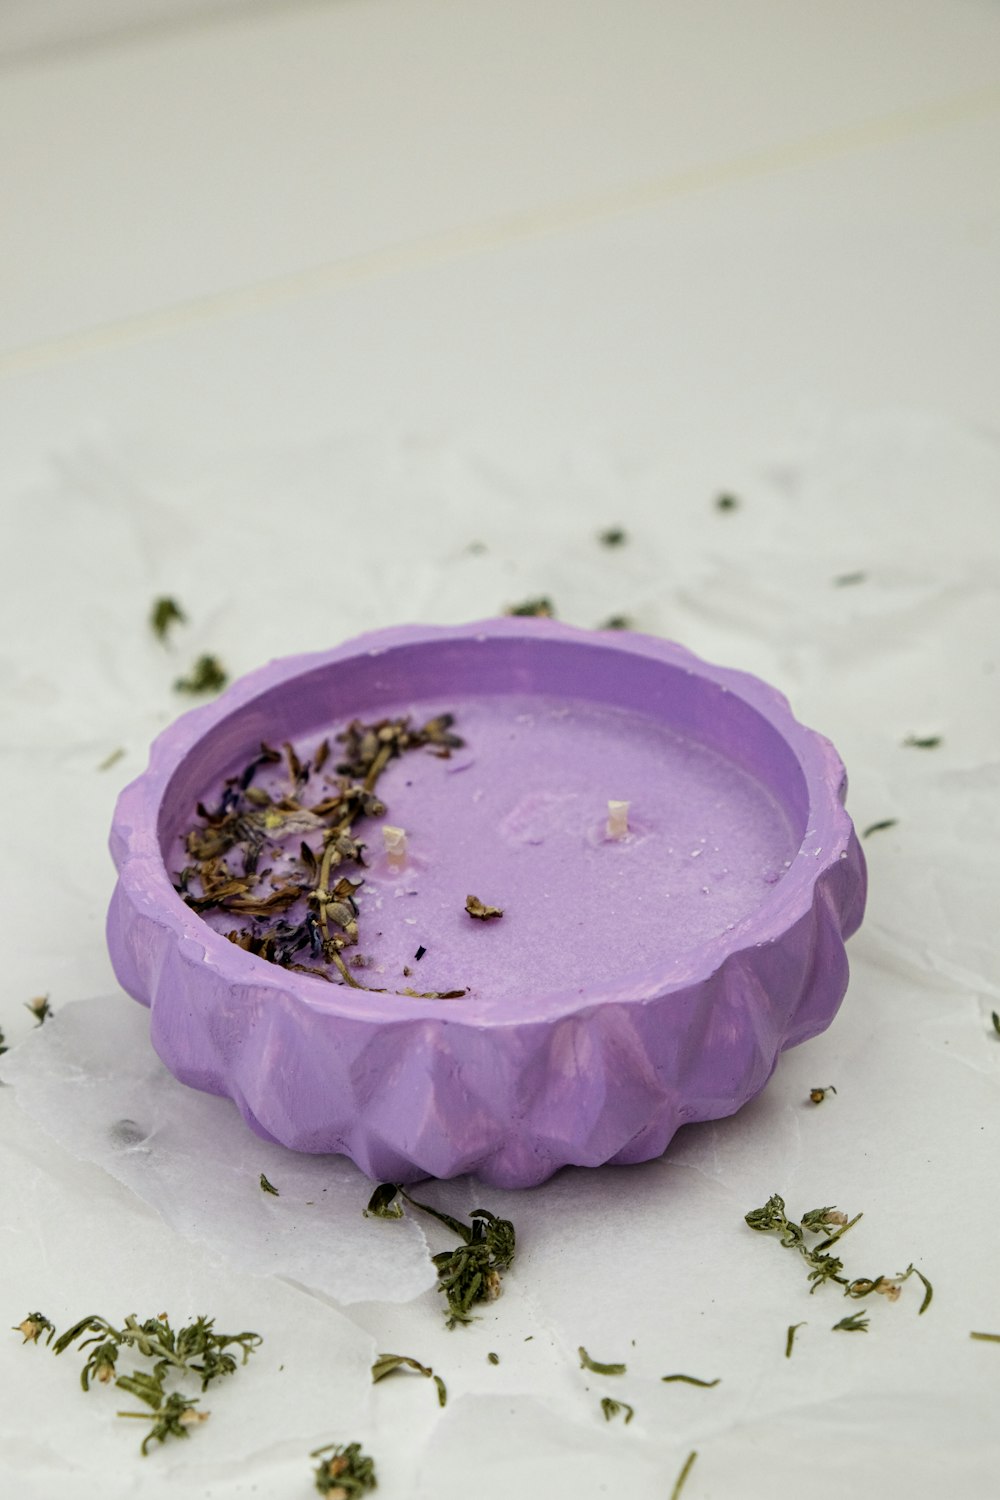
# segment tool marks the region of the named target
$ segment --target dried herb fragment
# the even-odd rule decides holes
[[[995,1011],[991,1011],[991,1019],[994,1032],[998,1035],[1000,1035],[1000,1015]],[[0,1035],[0,1042],[2,1042],[2,1035]]]
[[[403,990],[396,992],[411,998],[449,1000],[461,998],[469,992],[465,989],[459,989],[447,991],[430,991],[420,992],[410,988],[404,988]]]
[[[2,1028],[0,1028],[0,1055],[6,1053],[9,1049],[6,1044],[4,1034]]]
[[[814,1105],[818,1105],[822,1103],[829,1092],[836,1095],[837,1091],[835,1086],[830,1085],[823,1087],[812,1087],[809,1094],[809,1099]]]
[[[830,1206],[812,1210],[805,1214],[798,1225],[787,1218],[784,1199],[775,1193],[763,1207],[746,1214],[745,1220],[749,1227],[759,1232],[776,1232],[783,1247],[797,1249],[810,1267],[811,1292],[828,1280],[847,1286],[847,1278],[842,1275],[843,1263],[838,1257],[828,1254],[829,1249],[861,1218],[861,1213],[849,1221],[847,1215]],[[806,1233],[823,1233],[826,1237],[816,1245],[806,1241]]]
[[[46,1333],[46,1344],[51,1343],[56,1328],[45,1315],[39,1312],[30,1312],[20,1324],[13,1327],[12,1331],[16,1331],[22,1334],[23,1342],[37,1344],[41,1334]]]
[[[634,1414],[634,1408],[627,1402],[619,1401],[609,1397],[603,1397],[600,1403],[605,1419],[609,1421],[624,1410],[625,1414],[624,1425],[628,1425]]]
[[[181,608],[172,597],[160,597],[155,600],[152,606],[150,614],[150,626],[159,640],[165,641],[172,625],[186,622],[186,616]]]
[[[483,903],[477,896],[469,894],[466,900],[465,909],[470,916],[484,921],[501,918],[504,914],[503,909]]]
[[[698,1455],[696,1450],[691,1450],[679,1474],[671,1493],[670,1500],[678,1500],[696,1459]]]
[[[994,1333],[976,1331],[972,1331],[969,1335],[971,1339],[982,1341],[996,1342],[1000,1344],[1000,1334]]]
[[[892,818],[888,818],[869,825],[863,830],[862,836],[865,840],[872,834],[880,831],[884,831],[896,826],[899,819]]]
[[[847,572],[834,578],[833,582],[835,586],[850,586],[862,583],[866,580],[867,575],[864,571]]]
[[[174,687],[176,691],[193,694],[216,692],[222,689],[228,681],[228,674],[219,661],[214,655],[204,654],[196,660],[189,675],[175,680]]]
[[[508,606],[505,611],[508,616],[523,617],[537,617],[554,618],[556,612],[551,600],[543,595],[535,598],[530,598],[516,605]]]
[[[932,1301],[933,1293],[933,1289],[931,1284],[924,1274],[911,1265],[906,1274],[909,1275],[911,1271],[916,1275],[924,1287],[924,1296],[918,1311],[918,1315],[922,1315],[927,1309]]]
[[[697,1387],[710,1388],[717,1386],[721,1381],[721,1377],[710,1380],[705,1380],[688,1375],[679,1373],[662,1376],[661,1381],[665,1383],[676,1382],[683,1382]]]
[[[805,1326],[805,1322],[799,1322],[788,1327],[786,1339],[785,1357],[790,1358],[792,1354],[795,1337],[798,1328]]]
[[[37,1024],[41,1026],[53,1012],[50,1004],[48,995],[36,997],[25,1003],[25,1007],[35,1018]]]
[[[868,1331],[869,1320],[865,1313],[856,1313],[847,1316],[834,1325],[831,1331]]]
[[[391,1219],[401,1219],[405,1215],[402,1205],[396,1201],[400,1188],[398,1184],[386,1183],[378,1186],[374,1191],[364,1212],[364,1216],[370,1216]]]
[[[410,1369],[434,1381],[437,1387],[439,1406],[444,1407],[447,1401],[447,1391],[443,1380],[430,1368],[411,1357],[384,1353],[378,1355],[371,1371],[373,1383],[377,1383],[388,1376],[401,1370]]]
[[[151,1389],[146,1396],[139,1390],[132,1390],[133,1394],[147,1400],[152,1409],[151,1413],[118,1410],[117,1416],[151,1421],[150,1430],[141,1443],[142,1456],[148,1456],[149,1444],[155,1440],[163,1444],[169,1436],[188,1438],[191,1427],[206,1421],[210,1415],[208,1411],[200,1412],[194,1409],[198,1404],[198,1398],[189,1398],[176,1391],[165,1397],[154,1401],[155,1392]],[[132,1382],[121,1376],[116,1384],[132,1389]]]
[[[602,545],[611,548],[623,545],[627,539],[627,535],[624,529],[616,526],[605,530],[599,533],[598,539]]]
[[[723,512],[735,510],[739,507],[740,502],[736,496],[731,493],[721,493],[716,498],[715,505],[718,510]]]
[[[438,1289],[445,1297],[448,1305],[447,1328],[474,1321],[470,1310],[477,1302],[494,1300],[502,1293],[501,1273],[509,1269],[514,1259],[516,1238],[513,1224],[484,1209],[474,1209],[469,1216],[471,1223],[467,1225],[447,1213],[413,1199],[400,1184],[382,1184],[373,1192],[365,1213],[373,1217],[402,1218],[402,1209],[394,1203],[398,1195],[414,1208],[431,1216],[458,1236],[462,1242],[456,1249],[431,1255],[438,1274]]]
[[[592,1360],[585,1348],[580,1345],[578,1352],[582,1368],[601,1375],[620,1375],[626,1373],[626,1365],[622,1363],[603,1363]]]
[[[498,1365],[500,1361],[499,1356],[497,1353],[491,1351],[487,1355],[488,1361],[493,1365]]]
[[[355,1442],[347,1445],[330,1444],[312,1451],[310,1458],[319,1458],[326,1453],[330,1456],[323,1459],[314,1471],[314,1480],[317,1491],[328,1500],[347,1500],[375,1489],[377,1485],[374,1461],[362,1452],[360,1443]]]
[[[260,1188],[264,1193],[276,1196],[280,1196],[279,1190],[271,1183],[263,1172],[261,1172],[259,1182]]]
[[[911,734],[904,739],[903,746],[922,749],[932,749],[940,746],[943,742],[943,737],[939,735],[926,736],[920,737]]]
[[[118,747],[109,753],[97,766],[97,770],[102,772],[109,769],[125,756],[126,752],[123,747]]]
[[[618,614],[607,617],[597,628],[600,630],[629,630],[634,628],[634,622],[631,616],[624,614]]]
[[[145,1456],[152,1441],[164,1442],[169,1436],[188,1437],[190,1428],[206,1420],[209,1413],[195,1411],[198,1402],[177,1391],[167,1393],[164,1383],[171,1371],[180,1376],[191,1375],[200,1380],[202,1392],[215,1379],[235,1372],[238,1363],[229,1348],[239,1347],[244,1365],[262,1341],[257,1333],[222,1334],[214,1331],[214,1319],[202,1316],[175,1331],[165,1313],[140,1323],[135,1315],[129,1315],[119,1329],[100,1316],[90,1315],[80,1320],[56,1339],[52,1352],[58,1356],[75,1344],[87,1354],[80,1376],[81,1389],[88,1392],[92,1379],[102,1384],[114,1383],[149,1406],[150,1412],[121,1411],[117,1415],[150,1421],[151,1427],[140,1447]],[[124,1346],[153,1361],[152,1369],[137,1369],[127,1375],[117,1375],[117,1360]],[[42,1314],[32,1313],[19,1328],[27,1341],[36,1342],[40,1331],[49,1330],[46,1342],[51,1342],[56,1329]]]
[[[427,951],[425,946],[421,944],[416,951],[414,957],[415,961],[420,961]]]

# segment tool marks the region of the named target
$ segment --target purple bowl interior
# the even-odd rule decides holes
[[[543,1000],[560,1010],[601,989],[616,993],[679,983],[719,957],[799,882],[793,863],[809,824],[809,792],[803,767],[785,732],[728,684],[663,654],[643,655],[602,637],[562,638],[553,635],[436,638],[329,659],[245,699],[197,739],[168,778],[156,827],[161,856],[172,876],[183,864],[180,840],[198,800],[211,801],[261,744],[295,741],[304,759],[314,743],[350,721],[408,712],[415,722],[453,708],[473,765],[461,778],[427,752],[392,763],[379,788],[390,804],[386,820],[414,829],[414,856],[402,883],[378,856],[378,829],[366,834],[373,851],[362,895],[360,952],[371,951],[374,987],[468,988],[462,1017],[537,1012]],[[600,837],[608,798],[627,793],[636,836],[621,844]],[[462,904],[470,891],[505,907],[503,924],[469,923]],[[324,1006],[345,1002],[344,988],[296,974]],[[202,925],[217,943],[228,923],[208,917]],[[428,953],[418,972],[410,962],[419,943]]]

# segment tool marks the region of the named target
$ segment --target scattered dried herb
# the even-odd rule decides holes
[[[359,1443],[355,1442],[347,1445],[330,1444],[312,1451],[310,1458],[320,1458],[327,1453],[314,1472],[315,1489],[329,1500],[349,1500],[377,1488],[377,1483],[374,1462],[371,1457],[364,1454]]]
[[[143,1456],[147,1456],[150,1443],[156,1441],[163,1443],[171,1436],[187,1438],[192,1427],[206,1421],[211,1414],[206,1411],[199,1412],[194,1409],[198,1404],[198,1398],[189,1398],[176,1391],[166,1396],[162,1389],[162,1383],[151,1377],[140,1378],[138,1374],[134,1377],[120,1377],[115,1383],[150,1405],[151,1413],[119,1410],[116,1414],[120,1417],[150,1421],[151,1427],[140,1445]]]
[[[413,998],[441,1000],[451,1000],[461,998],[469,992],[465,988],[447,991],[427,991],[421,992],[411,988],[405,988],[397,993]]]
[[[991,1019],[994,1032],[998,1035],[1000,1035],[1000,1015],[998,1015],[997,1011],[991,1011]],[[0,1043],[2,1043],[2,1035],[0,1035]]]
[[[868,1331],[869,1322],[868,1315],[859,1312],[845,1317],[833,1326],[832,1331]]]
[[[25,1007],[35,1018],[37,1024],[42,1025],[53,1012],[48,995],[36,997],[25,1003]]]
[[[508,606],[504,612],[509,616],[554,618],[556,613],[552,601],[543,595],[535,598],[531,598],[516,605]]]
[[[710,1380],[705,1380],[685,1374],[678,1373],[662,1376],[661,1381],[665,1383],[678,1382],[683,1382],[697,1387],[710,1388],[717,1386],[721,1381],[721,1377]]]
[[[119,1351],[123,1345],[136,1349],[140,1355],[156,1360],[155,1371],[162,1375],[170,1368],[197,1376],[204,1392],[212,1380],[236,1372],[237,1360],[228,1350],[233,1346],[239,1347],[244,1365],[262,1342],[260,1334],[246,1331],[238,1334],[215,1333],[214,1318],[199,1316],[193,1323],[174,1330],[164,1314],[139,1323],[135,1315],[128,1315],[121,1329],[116,1329],[102,1317],[92,1315],[80,1320],[56,1340],[53,1351],[58,1356],[75,1343],[81,1349],[93,1348],[81,1374],[81,1385],[87,1391],[90,1377],[95,1374],[105,1383],[109,1376],[97,1373],[104,1364],[114,1364],[118,1353],[102,1352],[106,1347]]]
[[[933,1288],[928,1279],[911,1263],[905,1272],[893,1277],[883,1275],[873,1278],[856,1278],[847,1285],[844,1294],[858,1300],[874,1293],[881,1295],[894,1302],[900,1299],[902,1285],[912,1275],[916,1275],[924,1287],[924,1295],[917,1315],[922,1315],[930,1305],[933,1295]]]
[[[1000,1343],[1000,1334],[987,1332],[976,1331],[972,1331],[969,1335],[972,1340],[995,1342]]]
[[[823,1102],[828,1093],[836,1095],[837,1091],[835,1086],[830,1085],[823,1087],[814,1087],[810,1089],[809,1098],[814,1105],[818,1105]]]
[[[824,1282],[831,1280],[846,1286],[847,1278],[842,1275],[843,1263],[838,1257],[828,1254],[829,1249],[861,1218],[861,1213],[851,1219],[831,1206],[809,1211],[798,1224],[786,1218],[784,1199],[775,1193],[764,1206],[745,1215],[747,1225],[757,1232],[776,1232],[783,1246],[797,1250],[810,1266],[809,1277],[812,1293]],[[806,1233],[821,1234],[825,1236],[818,1244],[811,1244],[806,1238]]]
[[[866,839],[872,834],[878,832],[887,830],[898,825],[898,819],[894,818],[888,818],[876,822],[868,826],[863,830],[862,837]]]
[[[855,571],[836,576],[833,581],[835,586],[850,586],[859,584],[867,580],[867,574],[863,571]]]
[[[391,1354],[379,1354],[372,1368],[372,1380],[375,1384],[390,1375],[402,1370],[410,1369],[435,1382],[437,1388],[439,1405],[445,1407],[447,1400],[447,1393],[444,1381],[430,1368],[411,1357]]]
[[[922,749],[932,749],[940,746],[943,742],[943,737],[939,735],[925,736],[916,736],[911,734],[904,739],[903,746]]]
[[[15,1325],[12,1331],[16,1331],[22,1334],[24,1343],[29,1343],[37,1344],[41,1334],[46,1333],[45,1344],[50,1344],[56,1331],[55,1327],[45,1315],[39,1312],[30,1312],[19,1325]]]
[[[97,770],[102,772],[109,769],[125,756],[126,752],[123,747],[118,747],[107,755],[98,765]]]
[[[490,1363],[494,1365],[498,1365],[500,1361],[499,1356],[497,1353],[491,1351],[487,1354],[487,1358]]]
[[[160,597],[155,600],[152,606],[150,616],[150,624],[153,631],[159,640],[165,641],[171,628],[174,624],[185,623],[187,618],[182,609],[172,597]]]
[[[403,1210],[395,1200],[399,1196],[416,1209],[434,1218],[458,1236],[462,1242],[456,1249],[431,1255],[438,1277],[438,1291],[447,1298],[447,1328],[474,1321],[470,1310],[476,1303],[494,1301],[502,1292],[502,1272],[509,1270],[515,1256],[516,1238],[513,1224],[484,1209],[473,1209],[469,1216],[471,1223],[467,1225],[446,1213],[414,1199],[400,1184],[381,1184],[373,1193],[365,1211],[366,1215],[397,1219],[403,1216]]]
[[[466,900],[465,909],[470,916],[484,921],[501,918],[504,914],[503,909],[483,903],[477,896],[469,894]]]
[[[629,630],[634,628],[634,622],[632,617],[624,614],[611,615],[601,623],[597,628],[601,630]]]
[[[0,1056],[10,1050],[6,1044],[3,1030],[0,1027]]]
[[[788,1327],[786,1339],[785,1357],[790,1358],[792,1354],[795,1337],[797,1331],[801,1326],[805,1326],[805,1322],[799,1322]]]
[[[589,1355],[584,1347],[580,1346],[578,1350],[581,1367],[594,1373],[610,1376],[616,1376],[626,1373],[626,1365],[622,1363],[603,1363],[593,1360]]]
[[[401,1191],[400,1185],[391,1183],[386,1183],[378,1186],[374,1191],[364,1212],[364,1216],[370,1216],[391,1219],[400,1219],[404,1217],[404,1211],[401,1203],[396,1200]]]
[[[810,1266],[809,1277],[812,1293],[824,1282],[831,1281],[844,1287],[844,1295],[857,1299],[876,1293],[894,1302],[900,1298],[902,1283],[915,1274],[924,1286],[924,1296],[917,1314],[923,1314],[932,1302],[933,1290],[930,1281],[911,1263],[906,1271],[895,1276],[862,1277],[850,1280],[842,1274],[844,1267],[840,1258],[827,1252],[863,1216],[859,1214],[852,1219],[831,1207],[816,1209],[804,1215],[798,1224],[788,1219],[783,1198],[773,1194],[764,1207],[750,1212],[745,1217],[750,1228],[763,1232],[776,1232],[783,1246],[797,1250]],[[853,1325],[848,1317],[835,1327],[849,1331],[863,1331],[866,1324]],[[816,1243],[809,1243],[806,1234],[824,1234],[824,1238]]]
[[[452,731],[453,715],[444,713],[416,728],[407,717],[367,724],[354,720],[335,738],[340,749],[334,777],[326,774],[322,788],[316,783],[331,754],[330,740],[324,739],[310,759],[303,759],[289,742],[282,753],[264,742],[240,774],[227,779],[217,806],[197,805],[198,821],[182,839],[189,863],[175,876],[175,890],[194,911],[220,913],[235,918],[235,926],[224,935],[238,947],[269,962],[361,990],[386,993],[382,987],[363,984],[348,968],[344,951],[358,945],[358,908],[356,894],[363,882],[365,844],[358,826],[363,820],[383,818],[387,810],[376,790],[379,778],[391,760],[423,747],[442,757],[465,743]],[[460,999],[467,991],[457,988],[444,991],[396,991],[429,999]],[[268,788],[256,781],[262,767],[272,768]],[[284,765],[285,776],[275,785],[276,767]],[[354,955],[352,968],[365,967]]]
[[[732,511],[738,508],[740,503],[737,497],[730,493],[723,493],[718,495],[715,501],[715,505],[718,510],[723,512]]]
[[[623,1411],[625,1412],[624,1425],[628,1425],[634,1416],[634,1408],[626,1402],[616,1400],[610,1397],[603,1397],[600,1403],[605,1419],[609,1421]]]
[[[280,1196],[279,1190],[271,1183],[263,1172],[261,1172],[259,1182],[260,1188],[264,1193],[276,1196]]]
[[[195,695],[205,693],[217,692],[225,686],[228,680],[228,674],[215,655],[203,654],[195,662],[189,675],[175,680],[174,690]]]
[[[931,1284],[924,1274],[918,1270],[911,1264],[903,1279],[910,1274],[915,1274],[922,1284],[924,1288],[924,1296],[918,1311],[918,1315],[922,1315],[930,1305],[933,1297],[933,1289]]]
[[[425,946],[421,944],[416,951],[414,957],[415,961],[421,961],[427,950]]]
[[[696,1450],[692,1450],[685,1461],[671,1492],[670,1500],[678,1500],[692,1468],[698,1455]]]
[[[118,1416],[144,1419],[152,1424],[140,1447],[145,1456],[152,1441],[164,1442],[169,1436],[188,1437],[190,1428],[206,1420],[209,1413],[195,1411],[198,1402],[177,1391],[167,1393],[164,1382],[170,1374],[193,1376],[200,1380],[202,1393],[213,1380],[236,1371],[237,1361],[230,1349],[238,1347],[244,1364],[262,1341],[257,1333],[216,1334],[213,1319],[202,1316],[175,1331],[165,1313],[140,1323],[134,1314],[127,1317],[119,1329],[100,1316],[88,1315],[55,1339],[52,1352],[58,1357],[74,1344],[87,1354],[79,1377],[83,1391],[89,1391],[92,1379],[104,1385],[111,1382],[145,1403],[149,1412],[119,1411]],[[30,1313],[17,1329],[26,1342],[36,1343],[44,1331],[49,1345],[57,1330],[42,1313]],[[152,1369],[136,1369],[129,1375],[117,1374],[117,1361],[124,1346],[153,1362]]]
[[[598,538],[601,544],[607,547],[617,547],[623,545],[627,539],[627,535],[624,529],[620,527],[613,527],[600,532]]]

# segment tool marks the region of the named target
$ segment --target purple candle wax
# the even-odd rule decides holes
[[[818,1032],[832,1019],[848,982],[843,942],[861,921],[864,863],[843,803],[844,770],[829,743],[795,722],[780,694],[746,675],[709,667],[671,643],[519,619],[458,628],[404,627],[263,669],[172,726],[154,745],[149,770],[121,795],[111,839],[120,877],[109,917],[109,944],[122,985],[153,1009],[153,1045],[182,1080],[233,1097],[254,1130],[301,1150],[346,1152],[373,1176],[402,1180],[474,1170],[506,1186],[536,1183],[567,1162],[641,1161],[662,1151],[680,1122],[731,1113],[765,1083],[781,1048]],[[228,942],[224,933],[249,921],[186,907],[171,883],[187,860],[182,842],[199,800],[215,807],[223,787],[254,756],[261,740],[293,743],[303,761],[354,717],[366,722],[408,714],[415,727],[445,711],[465,743],[447,758],[421,748],[390,762],[377,784],[387,814],[353,825],[367,849],[358,900],[357,989],[277,966]],[[285,766],[262,767],[254,784],[279,796],[289,788]],[[323,798],[337,750],[299,795],[306,806]],[[382,823],[406,830],[406,856],[391,859],[382,844]],[[608,836],[608,802],[629,802],[626,836]],[[493,921],[474,920],[464,909],[470,893],[505,913]],[[466,992],[448,1001],[404,994],[404,989]],[[278,849],[263,860],[281,878]]]
[[[447,709],[466,744],[444,760],[427,748],[390,761],[377,786],[387,808],[385,821],[406,829],[406,853],[401,862],[386,855],[378,823],[361,819],[354,831],[367,844],[363,884],[357,893],[359,940],[356,950],[367,961],[356,977],[367,985],[447,991],[462,987],[501,1014],[503,1000],[577,987],[578,993],[643,969],[679,962],[693,948],[722,936],[752,914],[791,863],[800,840],[774,796],[731,760],[643,714],[574,700],[513,694],[381,705],[378,713],[393,719],[408,715],[416,726]],[[605,832],[611,794],[630,803],[627,836],[618,840]],[[469,892],[504,910],[503,920],[476,922],[464,909]],[[289,790],[283,765],[258,773],[254,783],[277,799]],[[334,788],[335,776],[313,776],[301,798],[315,802]],[[234,917],[209,910],[204,919],[221,934],[233,929]],[[302,736],[294,748],[305,763],[315,751],[316,739]],[[279,881],[284,867],[270,849],[263,857]],[[221,783],[203,800],[214,807],[224,791]],[[289,921],[302,921],[304,905],[288,911]],[[181,848],[174,854],[177,872],[188,862]],[[288,841],[297,855],[302,831]],[[304,833],[319,853],[320,840]]]

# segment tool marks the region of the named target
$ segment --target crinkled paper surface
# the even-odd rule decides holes
[[[246,20],[120,36],[7,68],[3,104],[13,122],[3,325],[2,385],[0,659],[4,955],[0,1119],[0,1489],[18,1500],[243,1500],[311,1494],[310,1449],[357,1439],[375,1456],[384,1500],[666,1500],[689,1451],[698,1451],[682,1500],[772,1500],[776,1496],[989,1500],[997,1492],[999,1344],[969,1340],[971,1329],[999,1333],[1000,1072],[997,851],[1000,846],[1000,483],[997,267],[996,8],[949,0],[688,6],[606,4],[358,1],[357,5],[245,6]],[[141,770],[150,741],[185,704],[171,686],[201,652],[217,652],[231,674],[403,620],[460,623],[542,593],[580,627],[617,615],[774,684],[844,756],[857,828],[896,820],[864,841],[871,891],[844,1005],[828,1032],[783,1056],[766,1090],[734,1118],[680,1131],[664,1158],[633,1169],[569,1170],[526,1193],[428,1183],[423,1196],[456,1214],[483,1205],[514,1219],[520,1248],[502,1296],[469,1328],[446,1330],[427,1252],[451,1243],[437,1224],[362,1218],[370,1185],[344,1160],[296,1157],[248,1134],[230,1104],[177,1085],[149,1048],[147,1014],[114,987],[102,930],[114,876],[105,845],[117,791]],[[37,1308],[62,1328],[86,1314],[207,1316],[265,1337],[246,1369],[205,1395],[210,1422],[143,1459],[120,1391],[79,1389],[79,1361],[2,1331]],[[925,1314],[915,1276],[895,1303],[810,1290],[801,1260],[743,1220],[775,1191],[796,1215],[825,1204],[863,1215],[842,1245],[849,1275],[925,1272],[935,1291]],[[447,1407],[419,1375],[369,1382],[378,1351],[416,1356],[447,1381]],[[175,595],[189,617],[163,646],[146,626],[154,597]],[[54,1015],[38,1030],[22,1003],[48,991]],[[627,1373],[602,1377],[580,1369],[579,1346]],[[632,1404],[633,1422],[601,1415],[604,1395]],[[856,1310],[871,1315],[867,1333],[831,1331]],[[660,1379],[678,1371],[721,1383],[706,1389]],[[604,548],[596,534],[617,524],[628,541]]]
[[[483,1202],[516,1222],[520,1249],[503,1297],[470,1329],[444,1330],[427,1251],[449,1243],[438,1227],[363,1219],[369,1183],[344,1159],[297,1156],[252,1137],[229,1102],[187,1090],[167,1073],[148,1045],[148,1013],[119,993],[63,1004],[0,1062],[7,1165],[11,1318],[39,1302],[60,1323],[99,1305],[141,1311],[157,1300],[262,1327],[267,1349],[214,1403],[211,1426],[136,1470],[137,1493],[165,1494],[180,1476],[212,1495],[244,1494],[243,1483],[292,1484],[309,1446],[329,1436],[369,1435],[390,1491],[443,1500],[466,1494],[473,1461],[485,1495],[547,1496],[558,1483],[597,1500],[611,1476],[630,1496],[658,1496],[694,1447],[700,1494],[766,1494],[765,1474],[805,1485],[820,1464],[839,1488],[863,1465],[889,1465],[900,1486],[927,1498],[949,1485],[969,1495],[1000,1453],[991,1413],[997,1355],[968,1331],[1000,1326],[992,1254],[995,1202],[974,1186],[993,1180],[1000,1046],[989,1017],[1000,1001],[994,966],[990,871],[1000,831],[993,698],[960,691],[993,669],[986,621],[995,605],[996,573],[986,557],[963,560],[956,532],[860,584],[807,591],[788,557],[796,538],[783,527],[742,582],[734,560],[704,558],[705,584],[673,609],[698,647],[723,653],[731,615],[743,613],[742,662],[777,677],[805,717],[833,727],[852,773],[852,809],[859,824],[898,818],[865,842],[872,873],[869,918],[850,946],[854,977],[832,1030],[785,1056],[765,1093],[733,1119],[682,1130],[663,1159],[642,1167],[565,1172],[532,1192],[481,1191],[470,1181],[426,1186],[428,1198],[459,1213]],[[0,1347],[19,1405],[5,1410],[5,1459],[38,1483],[88,1483],[102,1463],[131,1464],[130,1438],[77,1391],[69,1363],[14,1343]],[[935,1284],[934,1302],[921,1318],[915,1278],[895,1305],[874,1297],[868,1333],[830,1331],[853,1305],[829,1287],[810,1297],[804,1266],[769,1237],[751,1235],[742,1216],[776,1190],[797,1214],[826,1202],[864,1213],[844,1253],[851,1275],[895,1274],[914,1261]],[[1000,458],[985,445],[939,427],[934,442],[966,479],[971,529],[1000,484]],[[369,1389],[365,1363],[376,1346],[415,1355],[445,1376],[451,1397],[444,1413],[418,1378]],[[50,774],[68,804],[104,777],[73,748],[49,752]],[[843,452],[892,445],[903,468],[914,429],[892,422],[842,435]],[[100,932],[71,885],[63,906],[82,948],[96,947]],[[821,454],[800,479],[810,507],[829,503],[831,460]],[[471,564],[455,556],[432,564],[471,608]],[[578,1368],[581,1343],[598,1359],[627,1363],[624,1377],[597,1377]],[[633,1423],[605,1422],[598,1403],[609,1394],[635,1406]],[[676,1370],[721,1382],[709,1390],[659,1379]],[[901,746],[908,731],[942,735],[934,751]],[[937,663],[938,673],[903,671],[899,654]],[[82,830],[70,833],[86,867],[95,861]],[[801,1322],[792,1359],[783,1355],[788,1324]],[[808,1090],[831,1083],[837,1091],[815,1107]],[[781,623],[792,611],[802,623],[792,643]],[[643,573],[642,562],[625,553],[621,573]],[[490,544],[510,547],[497,525],[498,502]],[[281,1196],[259,1191],[262,1170]],[[427,464],[411,458],[414,482]]]

